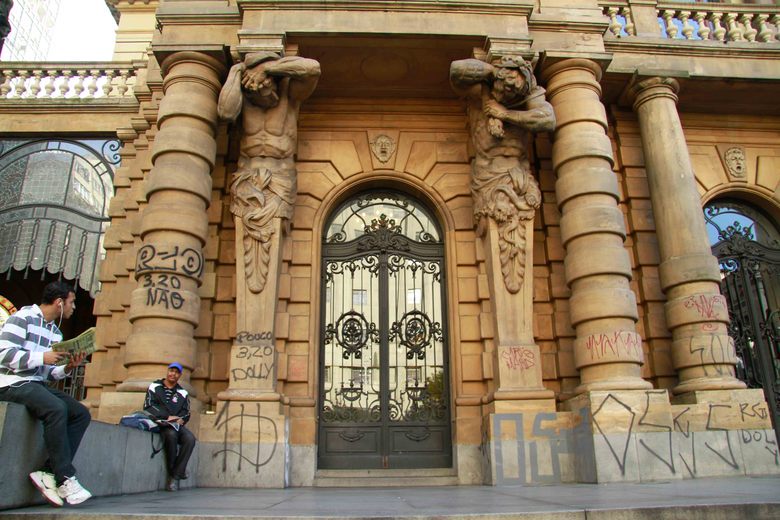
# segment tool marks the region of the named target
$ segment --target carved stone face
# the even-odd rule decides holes
[[[734,147],[727,150],[724,155],[726,165],[730,173],[735,177],[745,177],[745,155],[743,149],[736,147]]]
[[[383,134],[376,137],[371,143],[373,152],[378,159],[383,163],[387,162],[395,151],[395,142],[388,136]]]
[[[528,89],[526,80],[522,73],[516,68],[499,68],[496,73],[491,92],[494,99],[500,103],[505,104],[522,98]]]

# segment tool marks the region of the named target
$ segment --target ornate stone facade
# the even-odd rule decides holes
[[[100,277],[103,286],[94,303],[99,348],[86,372],[87,399],[97,419],[111,422],[140,405],[146,385],[173,359],[186,366],[182,380],[192,391],[200,449],[197,483],[210,486],[309,486],[317,483],[323,394],[331,387],[344,400],[332,409],[351,419],[339,442],[376,446],[377,472],[394,460],[381,446],[419,446],[430,438],[414,424],[394,437],[376,424],[420,417],[446,394],[451,428],[437,447],[454,461],[443,479],[450,484],[645,481],[780,472],[770,407],[761,389],[744,389],[717,258],[711,254],[701,207],[714,200],[741,199],[780,222],[780,116],[776,109],[779,8],[739,5],[739,17],[718,3],[691,14],[663,2],[532,1],[504,2],[342,2],[338,9],[309,2],[188,2],[113,2],[121,15],[115,64],[95,64],[93,77],[57,64],[7,64],[0,105],[6,136],[81,132],[116,133],[122,143]],[[347,267],[338,291],[326,288],[323,253],[334,215],[372,190],[410,199],[431,214],[444,252],[434,259],[420,246],[417,259],[367,254],[363,278]],[[338,364],[326,365],[325,302],[377,326],[341,330],[357,346],[376,340],[378,356],[343,356]],[[432,305],[445,316],[437,331],[447,347],[435,366],[448,369],[428,376],[420,356],[392,358],[397,336],[413,342],[426,331],[423,317]],[[358,410],[348,404],[360,385],[403,388],[413,406],[396,414],[387,401]],[[78,99],[58,100],[63,76],[81,85]],[[422,244],[428,230],[395,220],[410,241]],[[366,220],[384,221],[406,214],[402,202]],[[435,271],[443,296],[418,282]],[[427,478],[412,469],[403,474],[405,482]],[[771,286],[766,304],[777,306],[778,289]],[[375,302],[375,294],[391,294],[392,300]]]

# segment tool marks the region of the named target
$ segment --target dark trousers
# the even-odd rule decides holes
[[[76,475],[72,462],[91,419],[88,409],[70,396],[56,389],[51,388],[40,382],[30,382],[19,386],[0,388],[0,400],[24,405],[32,415],[43,422],[44,443],[48,453],[48,459],[43,469],[53,473],[58,484],[68,478]]]
[[[196,439],[193,433],[189,431],[183,424],[178,431],[171,426],[161,426],[160,431],[166,458],[166,465],[169,477],[179,479],[185,477],[187,464],[196,444]]]

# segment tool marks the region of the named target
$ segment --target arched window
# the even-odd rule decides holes
[[[712,202],[705,207],[705,219],[707,226],[708,236],[711,246],[715,246],[720,241],[729,239],[736,233],[765,246],[776,248],[780,247],[780,232],[772,219],[759,209],[737,200],[724,199]]]
[[[102,256],[102,237],[108,222],[108,205],[113,193],[113,174],[120,160],[118,153],[121,144],[115,139],[96,138],[92,139],[0,139],[0,273],[5,272],[10,277],[13,271],[44,270],[78,282],[80,286],[94,295],[100,287],[97,278],[98,263]]]

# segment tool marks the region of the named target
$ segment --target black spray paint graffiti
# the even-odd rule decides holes
[[[221,411],[216,417],[214,425],[217,430],[224,429],[224,438],[223,449],[215,452],[211,457],[216,458],[222,454],[222,469],[223,473],[227,471],[227,461],[229,453],[237,455],[237,471],[241,471],[243,462],[248,463],[258,474],[260,469],[271,461],[275,453],[278,440],[278,430],[275,422],[271,419],[260,414],[260,403],[255,403],[256,413],[247,413],[245,408],[251,405],[239,404],[240,412],[230,416],[230,402],[226,402]],[[261,441],[263,430],[261,425],[265,422],[270,423],[271,442],[264,445],[270,444],[270,453],[261,460],[261,454],[262,448]],[[228,438],[229,424],[238,421],[239,425],[237,429],[239,436],[236,442],[229,442]],[[245,444],[255,443],[255,455],[253,459],[245,455]],[[252,435],[256,432],[256,438],[246,439],[250,442],[245,443],[244,433],[247,428]]]
[[[142,280],[142,287],[147,289],[147,293],[146,306],[152,306],[159,305],[169,309],[173,309],[177,310],[182,308],[185,302],[185,297],[180,293],[181,285],[181,281],[177,276],[165,274],[144,274]]]
[[[638,423],[639,426],[647,426],[659,428],[667,431],[668,437],[668,459],[666,459],[660,454],[651,448],[645,440],[646,439],[640,439],[639,444],[643,447],[653,456],[666,465],[672,474],[676,474],[672,444],[672,429],[670,426],[652,423],[646,420],[650,409],[650,400],[651,392],[647,392],[646,395],[645,411]]]
[[[268,331],[256,333],[242,331],[237,334],[236,343],[237,341],[236,359],[247,360],[250,364],[244,366],[232,368],[231,373],[233,381],[243,381],[251,379],[267,380],[273,376],[275,365],[275,351],[272,344],[242,344],[250,341],[273,340],[272,332]]]
[[[592,414],[593,419],[593,423],[599,431],[616,461],[618,465],[622,475],[625,475],[626,461],[627,456],[634,424],[634,420],[636,416],[631,407],[621,401],[610,393],[599,406],[596,411]],[[630,418],[625,419],[628,423],[624,439],[623,446],[614,446],[607,435],[605,435],[597,419],[598,415],[604,407],[610,400],[617,404],[621,408],[625,409]]]
[[[192,277],[200,277],[203,273],[203,257],[201,252],[191,248],[181,248],[177,246],[159,247],[149,244],[140,248],[137,255],[136,268],[136,273],[139,274],[149,271],[160,271],[183,274]]]

